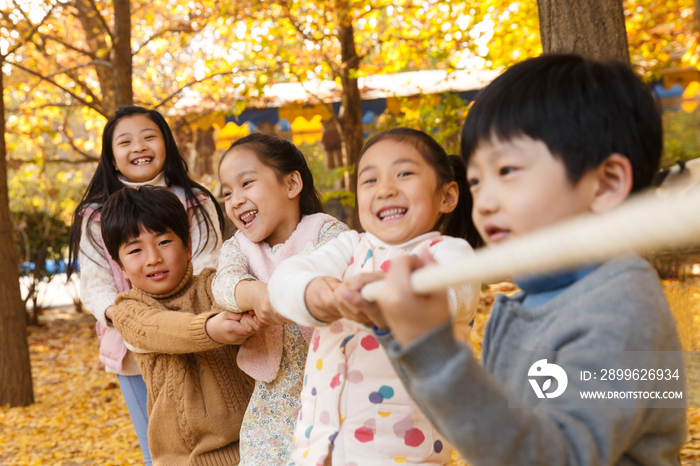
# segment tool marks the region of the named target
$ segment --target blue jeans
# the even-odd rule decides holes
[[[147,399],[147,387],[141,375],[133,376],[128,376],[118,375],[118,379],[119,385],[140,445],[146,466],[151,466],[152,462],[148,444],[148,438],[147,434],[148,428]]]

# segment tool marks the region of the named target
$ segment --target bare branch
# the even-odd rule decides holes
[[[50,108],[69,108],[73,107],[72,105],[64,103],[46,103],[48,104],[43,104],[30,107],[27,108],[30,112],[37,109]]]
[[[84,157],[80,159],[62,159],[64,158],[50,159],[48,158],[44,160],[44,163],[50,164],[55,163],[65,163],[77,165],[77,164],[92,163],[96,163],[100,161],[99,157],[97,158],[90,156],[88,157]]]
[[[13,3],[16,9],[19,10],[27,23],[31,24],[31,21],[28,16],[17,2],[16,0],[13,0]]]
[[[107,23],[105,21],[103,17],[94,0],[88,0],[91,5],[93,8],[105,30],[111,39],[113,40],[113,34]]]
[[[52,78],[58,75],[63,74],[68,74],[76,70],[86,67],[96,65],[104,66],[112,68],[112,63],[102,60],[91,60],[90,62],[74,66],[74,67],[63,69],[65,70],[60,70],[45,77]]]
[[[151,108],[156,109],[162,106],[171,100],[184,90],[194,85],[201,83],[219,76],[223,76],[230,75],[238,73],[242,73],[256,71],[260,71],[256,69],[250,69],[246,70],[239,70],[224,72],[215,73],[211,75],[205,77],[201,79],[195,80],[179,88],[164,99],[159,102]]]
[[[102,106],[103,99],[97,96],[88,85],[88,84],[83,81],[80,77],[72,73],[65,73],[71,79],[78,85],[82,87],[86,95],[91,98],[93,103],[97,103],[101,108]]]
[[[74,46],[66,42],[59,38],[49,34],[41,33],[40,36],[45,40],[51,40],[60,44],[69,49],[90,57],[92,59],[96,59],[95,54],[88,50],[82,49]]]
[[[161,37],[162,37],[170,32],[184,32],[191,33],[198,32],[202,30],[201,28],[196,30],[191,27],[185,28],[167,28],[159,31],[154,34],[143,42],[136,50],[133,54],[134,55],[138,54],[141,50],[143,48],[151,42]]]
[[[4,55],[0,55],[0,61],[4,60],[8,56],[13,53],[17,50],[32,37],[50,16],[57,4],[53,4],[49,10],[43,18],[35,25],[32,28],[26,36],[22,40],[17,42],[14,47],[8,50],[8,52]],[[28,23],[31,24],[31,22]]]
[[[82,104],[94,110],[106,118],[110,117],[109,116],[108,112],[104,110],[101,106],[94,103],[87,102],[86,100],[63,86],[48,78],[42,75],[15,62],[5,61],[9,64],[32,75],[53,85],[57,87],[65,92],[70,95]]]
[[[83,150],[76,145],[74,140],[68,133],[65,129],[69,125],[68,124],[68,113],[66,113],[64,123],[62,127],[65,128],[62,132],[66,137],[68,139],[69,143],[76,152],[83,156],[83,161],[99,161],[100,157],[92,154]]]
[[[296,18],[292,15],[291,10],[287,1],[280,1],[279,4],[283,9],[285,18],[290,21],[293,26],[302,37],[317,44],[321,42],[324,39],[331,39],[334,37],[324,34],[319,37],[316,37],[312,34],[305,32],[300,23]]]
[[[9,16],[6,12],[5,10],[0,9],[0,14],[5,20],[6,21],[11,24],[14,24],[14,22]]]

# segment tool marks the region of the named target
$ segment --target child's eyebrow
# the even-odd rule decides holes
[[[415,160],[407,158],[396,159],[392,164],[393,165],[397,165],[403,163],[411,163],[415,165],[420,165]],[[367,165],[369,166],[365,166],[358,174],[358,177],[364,172],[369,169],[373,169],[377,167],[373,165]]]
[[[369,169],[372,169],[377,168],[373,165],[367,165],[369,166],[365,166],[358,174],[358,177],[364,172]]]
[[[140,131],[142,133],[149,131],[158,132],[160,131],[155,128],[145,128]],[[128,133],[122,133],[115,137],[115,139],[118,139],[124,136],[129,136],[132,134],[127,132]]]
[[[126,247],[133,245],[141,241],[140,237],[136,237],[126,242],[124,245]]]
[[[239,172],[236,176],[236,178],[241,178],[247,175],[258,173],[254,170],[245,170],[241,172]]]
[[[401,158],[403,159],[399,159],[393,162],[393,165],[397,165],[403,163],[411,163],[417,165],[418,165],[418,162],[414,161],[416,160],[405,158]]]

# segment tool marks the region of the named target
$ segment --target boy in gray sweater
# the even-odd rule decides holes
[[[445,294],[419,296],[410,292],[409,273],[431,261],[429,257],[394,260],[377,309],[364,305],[376,325],[376,332],[408,390],[437,429],[451,441],[471,465],[677,465],[686,434],[683,362],[675,324],[654,269],[638,256],[625,256],[600,264],[556,274],[514,278],[522,291],[513,297],[497,296],[484,336],[481,366],[466,345],[453,339]],[[474,201],[473,220],[484,241],[491,245],[587,212],[602,213],[617,207],[632,193],[649,186],[658,167],[662,146],[661,121],[652,97],[627,65],[593,62],[574,55],[546,55],[514,65],[479,94],[462,129],[462,154],[468,164],[467,175]]]

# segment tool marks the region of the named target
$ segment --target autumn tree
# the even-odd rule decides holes
[[[19,284],[18,262],[13,245],[7,178],[7,165],[5,133],[4,90],[4,73],[2,69],[8,57],[18,51],[28,39],[32,37],[51,13],[52,6],[48,7],[39,21],[34,23],[27,14],[13,6],[4,5],[0,12],[0,36],[5,44],[11,44],[0,52],[0,91],[2,98],[0,109],[0,128],[2,135],[0,142],[0,262],[5,265],[0,269],[0,352],[3,356],[0,360],[0,405],[25,406],[33,402],[33,391],[28,346],[26,335],[26,319],[24,306],[21,298]]]
[[[237,36],[242,44],[241,54],[249,68],[255,70],[253,86],[260,89],[269,82],[300,81],[308,91],[309,100],[323,103],[323,99],[315,95],[312,82],[335,81],[339,89],[340,111],[336,116],[327,101],[327,116],[333,119],[341,139],[343,166],[353,166],[363,144],[363,134],[361,104],[362,90],[358,85],[358,78],[367,75],[421,69],[454,69],[462,56],[470,53],[472,38],[467,31],[474,23],[467,2],[442,0],[332,1],[285,1],[276,2],[255,2],[247,5],[246,12],[235,25]],[[349,178],[346,171],[346,188],[350,190]]]
[[[49,163],[87,163],[93,166],[99,155],[99,128],[118,106],[135,101],[146,106],[167,108],[185,88],[226,74],[220,70],[203,71],[204,66],[196,66],[206,53],[199,45],[190,47],[187,39],[211,24],[226,21],[226,6],[219,6],[217,2],[174,2],[158,1],[133,5],[128,1],[76,0],[72,2],[47,1],[33,3],[16,1],[1,3],[0,18],[2,78],[10,79],[8,92],[3,92],[4,100],[0,120],[3,124],[3,138],[0,147],[0,249],[4,264],[17,264],[12,238],[8,205],[7,162],[11,164],[13,172],[27,174],[26,167],[35,167],[40,177]],[[20,302],[18,272],[16,266],[7,266],[0,273],[0,353],[0,404],[26,404],[32,402],[32,394],[25,326],[25,311]],[[70,206],[57,206],[49,192],[34,198],[32,208],[65,218]],[[83,177],[71,176],[72,168],[50,172],[65,185]],[[4,126],[7,109],[9,113],[8,127]],[[6,154],[6,139],[10,152]]]
[[[14,88],[12,112],[16,117],[9,130],[10,138],[28,138],[36,142],[31,158],[38,154],[44,162],[93,163],[99,159],[99,129],[118,106],[132,103],[166,112],[175,104],[185,89],[212,84],[211,88],[202,90],[202,107],[210,100],[225,100],[232,92],[232,76],[238,72],[236,60],[216,60],[221,50],[213,51],[209,44],[219,33],[217,28],[229,21],[232,9],[227,2],[205,0],[201,2],[157,0],[146,3],[140,2],[97,0],[77,0],[61,4],[23,49],[7,62],[12,65],[11,72],[22,74],[24,82]]]

